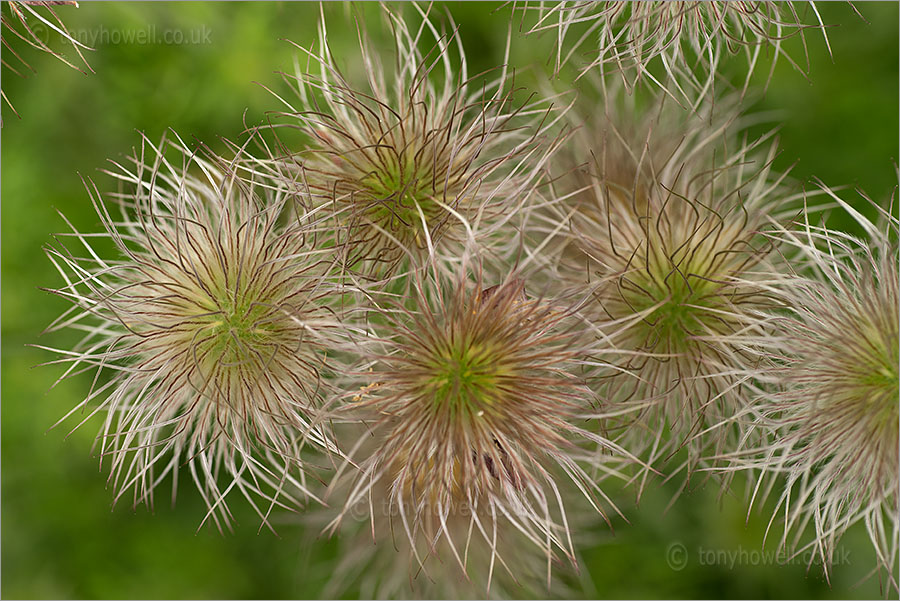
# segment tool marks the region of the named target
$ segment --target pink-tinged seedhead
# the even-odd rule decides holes
[[[515,228],[520,211],[531,202],[537,177],[556,143],[543,138],[559,112],[547,101],[535,102],[501,66],[492,80],[491,73],[470,77],[460,39],[454,27],[442,34],[430,20],[429,11],[413,4],[417,17],[405,19],[385,4],[380,11],[390,35],[393,61],[384,61],[385,51],[370,36],[374,23],[359,28],[360,56],[348,57],[363,73],[344,72],[328,44],[324,14],[319,27],[321,40],[316,48],[298,48],[305,59],[293,76],[284,76],[296,98],[281,98],[288,110],[277,115],[271,128],[280,137],[280,160],[293,169],[303,186],[297,200],[330,216],[345,254],[344,266],[365,276],[387,276],[403,264],[420,263],[436,249],[459,243],[442,254],[451,256],[476,237],[483,243],[493,234],[500,246],[511,246],[511,236],[499,234]],[[302,142],[283,141],[299,131]]]
[[[746,415],[765,436],[762,444],[743,443],[730,457],[733,470],[759,470],[759,476],[751,504],[762,502],[776,486],[784,486],[770,524],[783,526],[782,546],[800,553],[811,549],[828,572],[838,540],[851,525],[862,520],[876,549],[878,570],[885,577],[886,589],[898,591],[897,567],[900,524],[898,501],[898,431],[900,427],[900,295],[898,291],[898,222],[893,201],[887,211],[866,200],[881,213],[880,225],[868,219],[831,190],[824,191],[863,228],[863,239],[805,220],[779,234],[782,246],[797,251],[796,271],[778,287],[785,310],[772,316],[776,334],[770,344],[756,351],[770,366],[759,379],[756,400]]]
[[[332,448],[325,430],[314,415],[325,385],[322,375],[334,367],[326,356],[339,325],[329,307],[335,286],[326,275],[332,265],[328,253],[313,246],[313,233],[297,225],[278,225],[287,197],[275,183],[262,187],[235,177],[235,163],[190,151],[181,141],[154,146],[145,140],[138,155],[108,172],[120,182],[120,192],[104,202],[92,181],[87,186],[106,232],[61,234],[47,252],[66,282],[54,292],[73,304],[48,330],[75,329],[85,336],[73,349],[54,349],[68,367],[63,377],[95,371],[90,393],[74,410],[106,414],[99,440],[101,456],[111,460],[111,479],[117,499],[133,488],[135,503],[153,501],[154,488],[167,476],[177,483],[179,469],[186,466],[209,508],[208,517],[220,528],[230,521],[225,499],[232,491],[249,498],[265,522],[271,507],[302,504],[308,493],[300,455],[307,446]],[[101,238],[113,243],[120,256],[104,258],[94,250]],[[257,496],[270,506],[258,507]],[[119,216],[109,213],[117,204]]]
[[[576,490],[605,518],[603,506],[612,506],[598,483],[603,476],[618,476],[618,467],[632,459],[623,450],[592,430],[593,397],[578,377],[583,350],[580,328],[568,308],[527,294],[524,281],[513,274],[491,286],[482,279],[482,269],[466,257],[455,275],[431,268],[416,273],[409,296],[376,298],[368,319],[372,333],[361,351],[366,367],[355,381],[359,382],[335,415],[359,436],[355,446],[346,445],[348,460],[335,483],[346,508],[332,526],[336,528],[360,507],[367,508],[376,542],[402,536],[409,562],[427,573],[429,560],[455,563],[480,586],[489,588],[495,567],[516,578],[516,562],[509,558],[529,548],[546,561],[548,584],[551,564],[561,558],[575,561],[566,507],[576,501],[563,499]]]
[[[735,134],[742,129],[734,98],[725,98],[714,107],[702,103],[694,114],[683,111],[664,94],[641,106],[622,106],[621,87],[618,95],[604,94],[607,116],[573,134],[566,152],[559,155],[558,169],[568,175],[557,179],[557,197],[562,198],[551,221],[566,222],[568,226],[555,248],[556,261],[547,267],[573,293],[585,298],[581,312],[591,323],[599,342],[592,387],[604,404],[611,433],[622,432],[624,446],[654,466],[677,457],[669,476],[685,468],[689,475],[704,459],[721,451],[739,434],[729,421],[746,403],[743,387],[754,362],[744,349],[747,339],[765,335],[763,312],[774,303],[768,291],[772,278],[772,263],[781,259],[763,232],[771,220],[783,219],[797,199],[785,191],[784,176],[772,172],[771,163],[778,149],[767,136],[752,142]],[[641,471],[641,489],[649,472]]]

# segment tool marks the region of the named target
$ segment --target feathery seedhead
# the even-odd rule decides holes
[[[347,255],[345,265],[367,275],[384,275],[408,259],[420,260],[445,238],[483,237],[511,220],[533,194],[533,181],[547,155],[536,136],[549,125],[542,122],[549,110],[527,100],[517,101],[522,91],[513,88],[504,67],[496,80],[480,85],[468,76],[465,55],[457,32],[440,35],[424,10],[415,5],[422,19],[415,28],[385,5],[382,12],[393,35],[395,65],[384,65],[366,30],[360,30],[360,48],[364,79],[345,76],[328,46],[324,15],[319,27],[321,39],[318,49],[299,49],[309,57],[306,69],[287,79],[298,95],[299,104],[283,114],[304,136],[306,148],[295,152],[287,151],[283,160],[294,165],[304,186],[300,193],[301,202],[333,217]],[[424,55],[418,46],[431,35],[434,47]]]
[[[735,467],[758,469],[769,482],[762,496],[766,496],[782,473],[787,479],[772,521],[780,514],[785,520],[782,544],[796,550],[811,523],[816,536],[800,550],[813,549],[827,571],[838,539],[849,526],[862,519],[876,549],[878,565],[886,572],[888,588],[897,590],[898,541],[900,537],[898,457],[900,446],[900,299],[898,292],[898,225],[893,198],[888,211],[876,206],[885,222],[880,228],[827,188],[825,192],[857,220],[865,232],[865,239],[809,223],[808,217],[798,230],[783,230],[782,243],[799,251],[800,268],[778,288],[789,311],[774,317],[778,335],[773,344],[758,351],[772,365],[750,413],[758,417],[756,426],[767,434],[765,445],[747,445],[731,455]]]
[[[87,256],[77,256],[64,245],[47,250],[67,284],[54,292],[74,304],[49,330],[75,329],[87,333],[73,350],[59,349],[68,376],[97,368],[91,391],[75,410],[97,404],[91,415],[104,410],[107,415],[99,438],[102,457],[111,456],[111,479],[119,497],[134,487],[134,501],[152,503],[154,487],[169,473],[175,481],[184,462],[209,508],[208,516],[220,528],[230,520],[224,497],[235,487],[250,500],[255,493],[273,505],[299,504],[306,492],[304,475],[294,475],[306,442],[329,447],[323,428],[312,417],[323,382],[320,377],[336,326],[327,306],[332,284],[322,275],[329,267],[321,251],[311,247],[307,231],[291,226],[280,228],[276,222],[288,197],[271,186],[262,188],[236,178],[234,166],[216,157],[202,158],[181,143],[164,142],[157,148],[145,140],[132,169],[118,163],[113,174],[127,189],[113,196],[121,208],[121,219],[112,218],[95,185],[88,188],[109,238],[122,256],[117,260],[102,259],[91,247],[92,234],[68,234],[87,250]],[[181,161],[170,162],[167,153],[174,153]]]
[[[782,189],[781,179],[769,174],[776,147],[760,151],[766,140],[740,141],[728,128],[740,125],[732,115],[722,119],[704,105],[697,115],[683,114],[676,127],[659,119],[674,117],[662,104],[651,104],[642,118],[634,120],[635,113],[611,114],[599,133],[584,130],[573,137],[572,156],[593,157],[586,170],[572,169],[563,218],[571,224],[560,250],[559,276],[587,298],[583,310],[606,345],[600,361],[608,368],[597,372],[596,389],[615,415],[630,408],[635,411],[612,420],[610,427],[623,427],[632,452],[645,453],[650,464],[685,446],[688,454],[682,466],[692,471],[711,447],[719,451],[734,431],[716,426],[743,407],[742,374],[751,368],[743,339],[761,332],[761,311],[769,307],[767,263],[777,257],[760,229],[792,200]],[[673,128],[684,132],[678,141],[659,135]],[[645,131],[628,129],[632,123],[644,123]]]
[[[596,68],[602,73],[610,71],[620,73],[629,91],[646,79],[678,96],[689,95],[709,88],[713,83],[722,56],[743,51],[748,61],[746,88],[761,54],[769,50],[777,57],[783,56],[801,72],[807,71],[791,59],[782,48],[782,41],[793,35],[802,35],[806,28],[824,28],[813,1],[802,4],[814,14],[815,24],[807,24],[805,15],[798,14],[795,2],[693,1],[665,1],[558,2],[523,8],[538,12],[538,20],[529,33],[551,30],[557,35],[556,61],[557,71],[581,49],[596,39],[596,48],[585,50],[590,62],[581,68],[583,74]]]
[[[613,464],[627,459],[623,451],[605,439],[576,425],[590,414],[591,396],[576,377],[581,349],[577,334],[570,324],[571,312],[546,301],[527,297],[522,280],[512,274],[495,286],[485,287],[481,268],[472,268],[467,258],[453,277],[438,269],[418,273],[410,296],[383,305],[370,319],[378,348],[365,353],[372,372],[365,372],[365,384],[342,411],[353,421],[372,422],[356,447],[347,454],[361,470],[347,497],[344,515],[362,503],[386,500],[388,514],[398,517],[419,565],[443,548],[468,574],[469,542],[489,550],[488,587],[495,562],[503,563],[501,542],[517,531],[540,548],[549,565],[559,551],[572,560],[574,556],[556,472],[566,474],[599,512],[597,497],[607,499],[584,465],[604,473],[616,473]],[[384,521],[372,516],[373,527],[384,528]],[[593,444],[606,448],[607,456],[597,453]],[[590,450],[581,449],[590,440]]]

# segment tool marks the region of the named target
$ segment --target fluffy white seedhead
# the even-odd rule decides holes
[[[470,79],[461,42],[455,30],[442,35],[432,23],[427,12],[416,5],[418,24],[413,26],[385,5],[380,12],[386,21],[393,47],[392,63],[384,62],[385,50],[369,37],[372,23],[360,29],[360,56],[348,57],[356,72],[345,73],[328,45],[324,14],[319,27],[321,40],[317,48],[301,49],[307,59],[288,80],[297,98],[284,100],[288,108],[274,128],[282,138],[286,127],[300,131],[303,143],[284,143],[281,160],[293,166],[302,185],[298,201],[330,215],[345,255],[344,265],[359,274],[381,276],[396,270],[399,264],[421,259],[443,244],[477,238],[484,244],[487,238],[505,228],[500,245],[512,245],[514,227],[520,211],[529,204],[534,192],[534,182],[553,144],[539,143],[550,124],[550,103],[536,103],[514,83],[502,66],[496,79],[484,81],[484,75]]]
[[[705,90],[712,86],[722,57],[743,52],[748,62],[747,84],[762,54],[772,52],[776,58],[783,57],[801,71],[807,71],[788,56],[782,47],[782,41],[793,35],[803,35],[805,29],[823,27],[814,2],[666,1],[583,1],[524,4],[523,11],[537,13],[537,20],[528,33],[552,31],[557,37],[556,58],[557,70],[577,57],[586,59],[579,66],[583,73],[597,69],[601,74],[617,72],[630,90],[643,81],[652,82],[679,99],[687,97],[696,90]]]
[[[509,558],[529,548],[546,561],[548,584],[551,564],[561,556],[575,562],[572,544],[563,489],[581,492],[591,506],[603,515],[602,505],[612,506],[597,483],[630,459],[622,449],[584,427],[593,411],[591,394],[577,379],[583,347],[569,311],[527,294],[524,281],[512,275],[492,286],[482,280],[481,271],[466,262],[452,278],[439,269],[419,273],[409,297],[378,299],[368,321],[373,332],[362,353],[369,369],[362,371],[358,386],[335,415],[356,425],[358,440],[334,489],[345,499],[345,507],[334,528],[364,507],[376,542],[405,537],[401,547],[414,574],[435,562],[457,564],[479,587],[490,586],[494,570],[501,567],[515,580],[518,560]]]
[[[219,528],[230,520],[225,498],[232,490],[250,499],[264,521],[267,514],[256,498],[273,505],[300,505],[307,493],[300,456],[307,443],[327,448],[326,432],[313,416],[322,390],[327,354],[337,324],[327,308],[333,287],[324,274],[330,266],[306,229],[277,223],[287,198],[274,183],[265,188],[237,179],[233,165],[216,158],[202,158],[177,142],[156,147],[145,141],[130,165],[116,163],[112,174],[123,189],[105,204],[92,182],[88,188],[106,232],[61,234],[47,253],[66,282],[54,292],[73,304],[48,330],[75,329],[85,335],[73,349],[54,349],[68,367],[63,377],[96,371],[89,394],[73,409],[106,416],[99,438],[101,457],[109,459],[117,499],[133,488],[135,503],[152,501],[155,487],[167,476],[177,483],[179,469],[186,466],[209,508],[208,516]],[[101,257],[98,238],[112,242],[119,256]],[[119,205],[118,218],[109,213],[109,205]]]
[[[607,404],[610,432],[621,431],[628,449],[643,456],[649,464],[660,463],[685,447],[676,469],[693,470],[705,456],[718,453],[737,432],[720,426],[744,406],[743,383],[753,364],[744,349],[746,337],[763,335],[762,312],[773,303],[768,293],[769,261],[778,258],[761,229],[794,201],[782,188],[783,177],[772,174],[769,167],[777,149],[764,138],[750,143],[733,134],[741,125],[729,110],[722,116],[704,104],[696,114],[686,113],[662,94],[652,103],[623,110],[619,98],[606,96],[608,112],[595,127],[577,131],[558,168],[569,175],[559,178],[555,220],[569,223],[549,271],[585,299],[582,310],[605,348],[598,358],[593,388]],[[719,108],[735,105],[725,100]]]
[[[777,335],[772,344],[757,351],[771,366],[759,387],[759,396],[748,415],[756,417],[756,427],[766,434],[764,445],[746,444],[730,456],[734,468],[760,470],[754,502],[765,498],[777,486],[783,485],[771,523],[783,525],[782,545],[799,553],[811,548],[827,572],[839,537],[853,524],[862,520],[870,535],[887,588],[897,592],[898,541],[900,534],[898,499],[898,429],[900,425],[900,328],[898,284],[898,222],[893,201],[888,210],[880,209],[883,224],[875,224],[830,191],[826,192],[862,226],[866,236],[861,238],[810,223],[808,218],[780,235],[784,245],[800,252],[796,273],[778,287],[787,310],[772,316]]]

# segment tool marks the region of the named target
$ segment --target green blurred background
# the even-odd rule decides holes
[[[280,105],[260,84],[284,91],[277,70],[290,70],[295,52],[285,38],[307,46],[316,39],[317,3],[82,3],[79,8],[56,9],[74,35],[99,36],[88,59],[96,74],[83,75],[45,54],[16,45],[37,73],[21,79],[4,70],[2,85],[22,119],[3,106],[2,159],[2,597],[7,598],[287,598],[319,596],[336,544],[322,540],[311,547],[300,527],[284,519],[277,536],[258,530],[258,520],[239,499],[233,505],[237,523],[234,534],[221,535],[209,527],[196,532],[204,509],[191,484],[184,482],[175,508],[162,501],[153,512],[123,503],[110,510],[112,495],[91,448],[99,421],[67,435],[78,419],[47,430],[85,395],[90,383],[87,374],[49,388],[62,369],[36,366],[52,356],[27,344],[67,345],[74,341],[64,335],[40,338],[39,334],[67,304],[38,289],[62,283],[41,249],[65,224],[55,211],[60,210],[83,232],[100,227],[78,175],[94,176],[108,190],[109,181],[97,173],[107,159],[129,154],[143,132],[157,140],[170,127],[186,138],[214,143],[218,135],[236,139],[246,123],[255,124]],[[747,514],[739,497],[718,498],[715,486],[691,491],[665,512],[674,488],[652,488],[637,508],[628,498],[621,505],[631,524],[618,521],[613,536],[600,523],[583,550],[582,597],[791,597],[834,598],[882,596],[877,578],[866,578],[874,562],[865,532],[857,526],[842,539],[843,563],[834,567],[830,587],[816,566],[759,564],[748,554],[760,549],[766,514]],[[776,162],[802,182],[814,174],[830,185],[858,185],[885,206],[897,181],[898,91],[898,3],[858,3],[863,20],[846,3],[819,3],[835,56],[831,60],[818,33],[808,32],[809,81],[781,60],[766,96],[755,109],[778,111],[783,151]],[[461,29],[473,73],[495,66],[502,58],[509,8],[487,3],[446,3]],[[343,6],[326,6],[331,46],[338,56],[355,57],[355,13]],[[514,37],[514,64],[545,69],[553,40]],[[182,32],[184,44],[136,43],[114,37],[137,31]],[[709,552],[743,552],[738,566],[709,561]],[[786,42],[791,55],[803,57],[799,38]],[[687,564],[675,570],[681,548]]]

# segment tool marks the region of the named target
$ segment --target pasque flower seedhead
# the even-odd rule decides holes
[[[566,306],[528,295],[524,278],[514,274],[489,287],[483,279],[483,269],[466,257],[454,275],[433,267],[417,272],[409,298],[378,299],[368,321],[373,331],[363,354],[369,369],[360,371],[362,383],[335,414],[348,422],[367,425],[356,444],[347,451],[346,477],[355,482],[344,495],[345,510],[334,526],[357,506],[370,507],[373,527],[384,537],[388,522],[383,515],[395,516],[397,524],[391,529],[404,533],[420,564],[440,548],[447,554],[442,561],[456,561],[467,574],[470,545],[488,550],[488,587],[494,566],[512,567],[504,562],[504,546],[514,533],[535,545],[548,564],[560,553],[575,561],[561,488],[567,480],[600,512],[608,501],[598,482],[632,459],[618,446],[584,427],[592,413],[593,397],[576,375],[582,352],[581,330],[572,324],[572,313]],[[606,453],[596,453],[598,444]]]
[[[796,251],[795,270],[777,288],[786,310],[773,316],[775,334],[767,346],[757,349],[761,360],[770,367],[758,377],[757,397],[745,416],[765,435],[761,443],[746,441],[730,455],[732,469],[751,469],[759,474],[754,503],[767,497],[776,486],[783,486],[771,524],[783,518],[783,546],[799,552],[811,549],[828,572],[837,541],[851,524],[864,521],[890,589],[897,590],[898,540],[900,536],[898,458],[900,444],[900,308],[897,235],[898,225],[893,199],[887,211],[868,201],[870,207],[881,213],[878,223],[863,216],[854,206],[822,186],[831,199],[858,222],[866,237],[861,238],[809,222],[809,217],[777,234],[785,248]],[[812,530],[812,542],[804,542]]]
[[[273,131],[298,130],[304,140],[298,144],[282,143],[281,161],[294,167],[302,184],[297,201],[330,216],[345,256],[344,266],[366,276],[388,276],[400,263],[422,262],[441,241],[483,239],[515,220],[519,209],[534,195],[534,183],[552,147],[544,143],[543,135],[559,112],[516,87],[504,67],[495,78],[469,76],[460,37],[455,30],[441,35],[432,23],[427,10],[415,5],[420,17],[416,26],[385,5],[381,11],[392,37],[394,64],[385,62],[366,29],[359,30],[362,77],[345,74],[328,45],[324,14],[319,29],[322,40],[316,48],[297,48],[306,56],[305,67],[286,79],[298,99],[283,99],[287,107]],[[427,38],[434,46],[425,53],[419,49]]]
[[[67,284],[54,292],[74,305],[49,330],[75,329],[86,333],[74,350],[58,349],[69,375],[96,369],[92,390],[76,409],[107,413],[99,439],[101,455],[111,459],[111,480],[119,496],[134,488],[134,502],[152,501],[154,489],[167,474],[177,482],[178,469],[186,464],[209,509],[208,517],[220,526],[230,518],[224,499],[233,489],[248,497],[260,496],[272,505],[300,504],[307,493],[300,455],[307,443],[329,448],[326,432],[315,418],[332,333],[338,329],[328,305],[333,287],[327,275],[329,259],[310,244],[310,232],[277,223],[287,198],[272,184],[260,188],[237,177],[233,163],[188,150],[182,142],[165,142],[157,147],[145,140],[130,166],[117,163],[113,174],[124,190],[105,202],[91,182],[88,187],[106,231],[101,234],[66,233],[88,253],[82,257],[62,243],[47,250]],[[103,259],[94,249],[97,236],[112,241],[120,257]],[[122,209],[118,219],[109,212],[110,203]]]
[[[556,221],[569,223],[556,248],[557,260],[547,263],[556,277],[585,298],[582,310],[603,342],[593,385],[613,416],[607,426],[626,435],[628,449],[654,464],[686,447],[681,466],[692,472],[704,458],[716,454],[738,432],[720,426],[745,405],[742,387],[753,362],[744,350],[745,338],[762,334],[762,311],[773,303],[767,291],[772,262],[781,259],[762,230],[788,212],[795,198],[785,191],[784,176],[773,173],[770,166],[778,147],[766,136],[752,142],[735,134],[741,128],[733,99],[725,98],[716,109],[703,103],[695,114],[685,113],[663,94],[644,106],[623,109],[613,86],[607,93],[607,114],[594,129],[580,129],[560,163],[569,175],[560,179]]]

